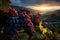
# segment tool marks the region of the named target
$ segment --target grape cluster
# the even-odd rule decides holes
[[[39,26],[40,20],[40,14],[36,14],[38,15],[33,15],[32,18],[33,25],[36,26],[36,25]]]
[[[5,14],[7,15],[4,16],[4,31],[3,29],[4,33],[4,34],[11,35],[17,34],[17,31],[20,29],[21,25],[19,23],[19,17],[15,14],[17,14],[16,11],[17,10],[15,10],[11,8],[10,8],[9,12]]]
[[[11,11],[4,17],[4,34],[13,35],[17,34],[17,30],[18,32],[22,27],[24,29],[27,34],[32,35],[33,35],[34,32],[33,27],[33,23],[31,21],[29,16],[25,13],[19,13],[19,15],[18,16],[14,16]]]
[[[33,24],[30,18],[30,16],[26,12],[23,12],[22,14],[20,14],[19,18],[20,18],[20,21],[22,22],[23,25],[22,26],[27,34],[29,35],[33,35],[34,32],[34,30],[33,30]],[[21,21],[21,19],[23,20]],[[23,19],[22,18],[23,18]]]
[[[12,16],[9,14],[8,13],[5,17],[4,26],[4,33],[11,35],[16,34],[18,29],[21,27],[19,23],[19,19],[18,21],[19,17],[17,16]]]
[[[27,24],[26,27],[24,27],[26,33],[30,35],[33,35],[34,32],[33,28],[33,24],[29,16],[25,13],[23,14],[25,15]]]

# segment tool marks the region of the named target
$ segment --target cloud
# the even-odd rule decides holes
[[[24,6],[33,5],[37,3],[37,0],[11,0],[11,5],[22,6]]]
[[[45,3],[56,5],[60,5],[60,0],[11,0],[12,4],[11,2],[12,5],[21,6],[28,6],[37,5]]]
[[[11,5],[20,6],[21,5],[21,1],[19,0],[11,0]]]
[[[60,2],[60,0],[45,0],[48,1]]]

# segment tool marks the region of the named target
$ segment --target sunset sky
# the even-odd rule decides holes
[[[13,5],[20,6],[26,6],[37,5],[44,3],[54,4],[55,5],[59,5],[60,4],[60,0],[11,0],[12,4]],[[17,4],[18,4],[19,5],[17,5]]]
[[[52,11],[60,9],[60,0],[11,0],[12,4],[11,2],[11,5],[20,6],[26,7],[29,8],[36,10],[38,10],[42,12],[45,12]]]

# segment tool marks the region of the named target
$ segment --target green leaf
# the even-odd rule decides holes
[[[4,10],[2,11],[7,12],[10,10],[8,10],[9,6],[9,1],[7,0],[3,0],[3,2],[0,6],[0,10]]]

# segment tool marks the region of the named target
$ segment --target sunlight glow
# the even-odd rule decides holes
[[[60,6],[54,6],[46,4],[44,4],[40,5],[30,6],[27,7],[35,10],[38,10],[43,12],[46,12],[56,10],[60,9]]]

